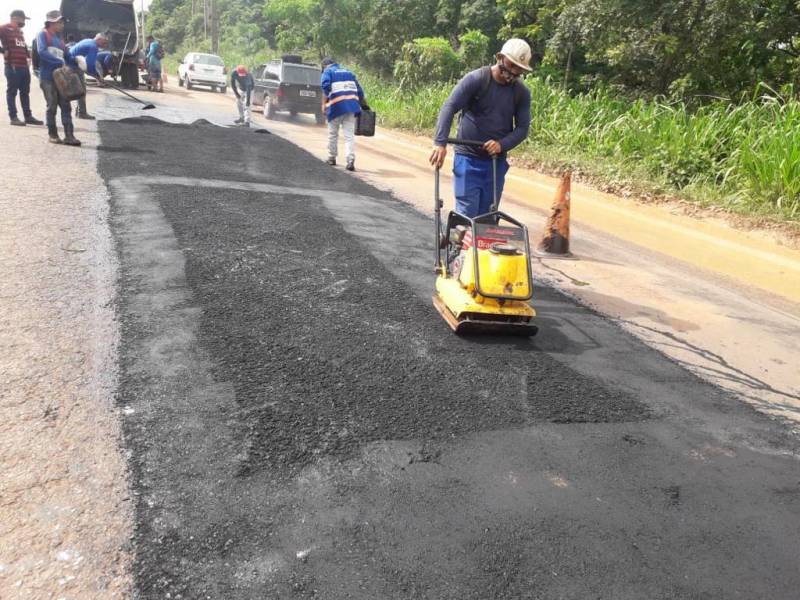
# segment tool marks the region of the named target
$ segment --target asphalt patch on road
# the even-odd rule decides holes
[[[562,423],[634,421],[648,416],[646,408],[628,395],[573,372],[537,349],[534,342],[492,338],[486,344],[453,336],[430,305],[419,300],[339,225],[318,199],[312,197],[263,195],[235,192],[210,193],[183,187],[171,187],[154,191],[187,257],[187,280],[203,310],[200,342],[214,354],[216,380],[234,382],[237,400],[246,409],[249,454],[243,467],[248,471],[279,464],[298,468],[322,455],[345,453],[377,439],[445,439],[471,432],[525,426],[542,420]]]
[[[147,120],[98,124],[104,144],[151,149],[153,153],[104,152],[99,155],[100,170],[111,189],[112,226],[119,252],[120,379],[118,392],[136,506],[136,596],[143,598],[423,598],[484,600],[488,598],[651,598],[728,597],[733,590],[750,590],[750,597],[790,597],[776,581],[795,559],[797,519],[791,517],[796,486],[783,460],[734,450],[680,427],[668,429],[652,401],[572,369],[543,350],[542,340],[454,337],[426,298],[401,275],[410,268],[386,228],[399,229],[413,211],[339,169],[333,169],[276,136],[260,136],[247,129],[166,125]],[[697,384],[670,365],[654,362],[665,389],[686,390]],[[346,204],[355,220],[359,201],[382,223],[369,229],[344,217]],[[406,243],[427,246],[430,230],[417,217]],[[770,555],[770,578],[755,575],[745,566]],[[547,291],[544,296],[566,311],[579,308]],[[709,390],[698,385],[695,403]]]

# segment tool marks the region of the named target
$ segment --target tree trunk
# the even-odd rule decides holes
[[[568,86],[569,79],[571,72],[571,67],[573,51],[573,46],[574,45],[570,44],[567,57],[565,69],[565,73],[562,87],[565,92]]]
[[[210,0],[211,9],[210,13],[211,29],[211,41],[212,53],[217,54],[219,53],[219,23],[217,11],[217,5],[216,0]]]

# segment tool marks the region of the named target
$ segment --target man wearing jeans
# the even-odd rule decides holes
[[[531,51],[529,45],[522,39],[509,39],[496,56],[496,64],[470,72],[456,85],[439,113],[430,162],[437,169],[443,165],[446,154],[446,145],[454,115],[461,110],[457,138],[484,143],[482,147],[455,146],[453,175],[456,212],[470,218],[490,212],[494,194],[492,188],[492,156],[497,158],[496,191],[498,204],[502,194],[505,176],[509,166],[505,155],[527,138],[531,120],[530,110],[531,98],[529,89],[519,80],[530,68]]]
[[[361,111],[361,104],[364,100],[364,93],[354,74],[336,63],[330,58],[324,58],[321,64],[323,71],[321,78],[321,86],[323,94],[323,103],[328,124],[328,155],[327,164],[336,166],[336,159],[338,152],[338,133],[340,126],[343,130],[345,141],[346,167],[347,171],[354,171],[354,163],[355,159],[354,144],[356,117]]]
[[[66,47],[62,39],[64,27],[64,18],[59,11],[49,11],[46,16],[45,28],[38,35],[36,40],[39,59],[39,68],[40,86],[43,92],[47,105],[46,117],[48,130],[49,142],[56,144],[65,144],[71,146],[80,146],[81,142],[74,137],[74,127],[72,119],[71,104],[59,91],[53,80],[53,71],[65,65]],[[64,129],[64,139],[59,138],[56,122],[56,113],[60,108],[61,118]]]
[[[10,16],[10,23],[0,26],[0,44],[3,49],[5,73],[7,84],[7,101],[10,120],[11,125],[22,126],[28,124],[41,125],[42,121],[35,119],[32,115],[30,107],[30,91],[31,77],[28,62],[29,54],[22,30],[28,18],[22,10],[14,10]],[[17,92],[19,94],[24,120],[19,120],[16,103]]]
[[[245,65],[239,65],[234,71],[231,76],[231,87],[235,95],[240,118],[235,121],[235,123],[250,128],[251,119],[250,112],[251,96],[255,86],[254,80],[252,75],[248,70]]]

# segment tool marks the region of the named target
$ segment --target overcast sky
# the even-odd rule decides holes
[[[31,18],[26,27],[26,40],[30,43],[36,33],[43,27],[45,15],[48,11],[60,9],[61,0],[0,0],[0,24],[8,23],[10,14],[13,10],[18,9],[24,10],[27,16]],[[152,0],[135,0],[135,6],[138,12],[141,8],[143,4],[146,9]]]

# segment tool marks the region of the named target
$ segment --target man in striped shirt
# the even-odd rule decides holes
[[[27,124],[42,125],[42,121],[35,119],[31,113],[30,102],[30,91],[31,77],[28,63],[29,53],[22,30],[28,18],[22,10],[14,10],[10,16],[10,23],[0,26],[0,44],[3,48],[4,62],[4,71],[7,83],[7,101],[10,120],[11,125],[22,126]],[[19,120],[16,103],[16,97],[18,93],[24,116],[24,120]]]

